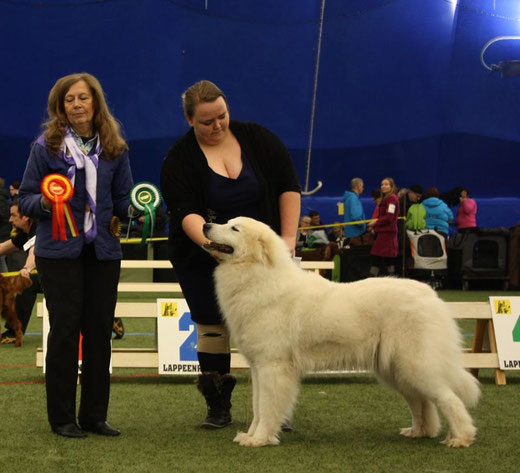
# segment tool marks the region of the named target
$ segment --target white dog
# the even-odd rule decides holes
[[[295,265],[283,240],[266,225],[252,219],[241,217],[230,220],[226,225],[204,224],[204,234],[210,241],[204,246],[220,263],[215,272],[216,291],[219,304],[234,341],[250,365],[252,374],[254,419],[247,433],[239,432],[234,440],[244,446],[274,445],[279,443],[278,435],[283,422],[290,418],[298,394],[300,377],[310,371],[329,369],[353,368],[373,370],[378,379],[399,392],[408,403],[412,416],[412,426],[401,430],[401,434],[408,437],[436,437],[440,431],[439,409],[449,423],[449,432],[443,443],[450,447],[467,447],[474,442],[476,430],[465,406],[476,406],[480,393],[478,381],[463,368],[461,361],[461,339],[459,331],[446,306],[428,285],[411,280],[388,278],[372,278],[349,284],[333,283],[314,273],[304,272]]]

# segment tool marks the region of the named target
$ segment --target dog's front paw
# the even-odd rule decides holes
[[[243,439],[248,437],[248,435],[246,432],[238,431],[234,439],[233,438],[233,442],[241,443]]]

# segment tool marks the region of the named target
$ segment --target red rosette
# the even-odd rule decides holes
[[[71,182],[67,177],[60,174],[50,174],[43,179],[41,185],[41,191],[43,196],[51,202],[53,206],[52,211],[52,220],[53,240],[67,240],[66,227],[65,221],[67,221],[70,229],[71,235],[74,237],[79,234],[69,203],[74,194],[74,189]]]
[[[41,187],[42,194],[50,201],[53,202],[61,198],[64,203],[68,202],[74,194],[74,189],[71,182],[67,177],[60,174],[49,174],[42,180]]]

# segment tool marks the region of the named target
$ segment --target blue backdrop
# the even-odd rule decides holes
[[[217,83],[228,95],[232,117],[259,122],[276,132],[291,150],[302,182],[305,186],[315,76],[317,84],[308,185],[311,189],[319,179],[325,184],[315,199],[308,199],[303,207],[328,205],[326,212],[336,211],[330,202],[341,196],[352,176],[364,177],[367,190],[377,187],[382,177],[392,175],[400,187],[420,182],[424,187],[435,185],[443,192],[457,185],[467,185],[484,206],[489,199],[503,198],[497,223],[511,224],[520,219],[517,197],[520,145],[520,77],[503,78],[486,70],[480,63],[480,50],[489,39],[502,35],[520,35],[520,2],[513,0],[326,0],[319,62],[316,70],[322,0],[102,0],[0,1],[1,88],[0,115],[0,175],[9,180],[21,178],[31,141],[36,137],[45,115],[47,94],[58,76],[85,70],[100,78],[114,113],[122,123],[130,146],[135,179],[157,181],[162,158],[173,141],[187,130],[180,103],[180,94],[192,83],[205,77]],[[520,59],[520,41],[501,41],[490,46],[485,58],[488,64],[510,59]]]

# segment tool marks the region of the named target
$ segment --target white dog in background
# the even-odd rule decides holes
[[[314,273],[304,272],[295,265],[284,242],[266,225],[252,219],[241,217],[230,220],[226,225],[204,224],[204,234],[210,241],[204,246],[220,263],[215,272],[216,290],[218,301],[235,343],[250,365],[252,374],[254,419],[247,433],[239,432],[234,440],[244,446],[274,445],[279,443],[278,435],[283,421],[291,418],[302,375],[315,370],[358,369],[372,370],[378,379],[400,393],[408,403],[412,416],[412,426],[401,429],[401,434],[408,437],[436,437],[440,431],[439,409],[449,423],[449,432],[443,443],[450,447],[467,447],[474,442],[476,429],[465,406],[476,406],[480,393],[478,381],[463,368],[461,360],[461,339],[459,331],[446,306],[428,285],[412,280],[388,278],[372,278],[349,284],[333,283]]]

